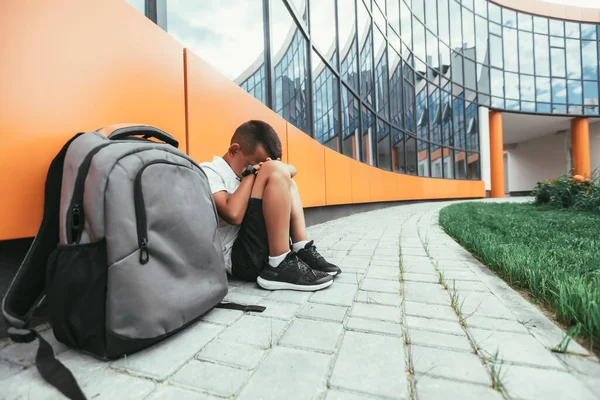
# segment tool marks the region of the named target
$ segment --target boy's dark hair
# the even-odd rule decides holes
[[[244,123],[237,128],[231,140],[231,143],[237,143],[240,145],[242,153],[246,155],[253,153],[258,145],[262,145],[269,157],[275,160],[282,157],[282,144],[274,129],[266,122],[258,120],[251,120]]]

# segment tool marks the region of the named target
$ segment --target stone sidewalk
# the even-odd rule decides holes
[[[322,253],[341,266],[344,272],[330,288],[314,293],[262,291],[254,284],[232,282],[226,300],[264,305],[268,308],[262,314],[216,309],[198,323],[172,338],[149,349],[111,363],[100,362],[58,345],[49,330],[43,334],[51,339],[58,356],[73,372],[89,399],[204,399],[227,398],[254,399],[502,399],[595,399],[600,397],[600,363],[583,348],[572,341],[566,355],[549,351],[564,338],[564,332],[444,234],[437,224],[438,210],[449,203],[423,203],[395,207],[352,216],[311,227],[309,233]],[[15,345],[0,342],[0,399],[57,399],[61,395],[43,382],[32,365],[36,349],[30,345]]]

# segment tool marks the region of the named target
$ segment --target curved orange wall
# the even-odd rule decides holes
[[[483,182],[420,178],[387,172],[362,164],[326,148],[294,127],[233,83],[213,70],[199,58],[122,0],[65,0],[59,1],[10,0],[4,2],[0,23],[0,185],[0,240],[33,236],[37,231],[42,212],[44,183],[48,165],[65,141],[79,131],[87,131],[115,123],[137,122],[156,126],[174,135],[181,143],[180,148],[200,162],[224,153],[234,130],[240,123],[252,118],[266,120],[278,131],[284,145],[284,160],[296,165],[299,173],[296,179],[305,205],[312,206],[398,200],[483,197],[485,193]]]

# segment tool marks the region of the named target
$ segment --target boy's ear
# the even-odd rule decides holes
[[[241,146],[237,143],[232,143],[229,148],[228,151],[231,156],[238,154],[241,150]]]

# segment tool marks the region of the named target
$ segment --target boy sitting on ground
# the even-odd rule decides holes
[[[233,136],[226,154],[222,157],[214,156],[213,161],[200,164],[207,175],[220,220],[219,230],[228,272],[239,279],[257,282],[262,288],[270,290],[289,289],[304,291],[315,291],[331,286],[334,276],[342,272],[338,267],[326,261],[317,251],[312,241],[308,241],[303,210],[297,186],[292,179],[296,174],[296,170],[292,165],[281,163],[282,145],[274,129],[263,121],[251,120],[238,127]],[[290,250],[290,235],[292,246]]]

